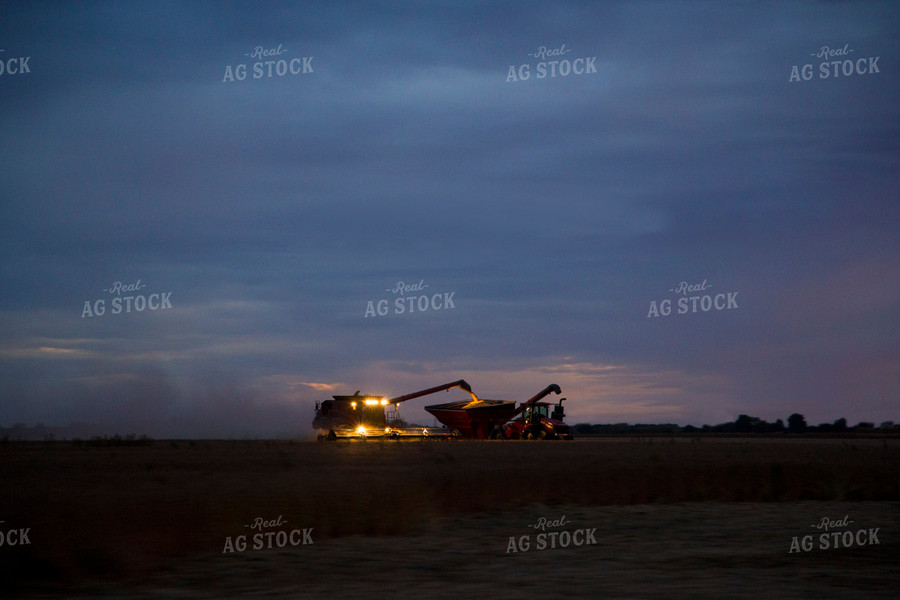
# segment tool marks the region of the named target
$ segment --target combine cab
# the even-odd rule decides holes
[[[462,380],[450,383],[390,399],[381,396],[363,395],[358,391],[353,395],[335,396],[331,399],[316,403],[315,414],[312,426],[320,432],[319,440],[385,438],[432,438],[450,437],[454,434],[448,428],[408,427],[399,416],[399,403],[429,394],[458,387],[470,393],[473,399],[477,400],[468,383]]]

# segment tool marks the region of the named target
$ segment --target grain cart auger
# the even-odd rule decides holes
[[[508,422],[494,429],[491,435],[492,439],[555,439],[572,440],[571,427],[564,422],[564,412],[563,403],[566,399],[562,398],[555,404],[539,401],[552,392],[558,395],[562,392],[557,384],[550,384],[543,390],[519,406],[510,417]]]
[[[318,438],[322,440],[349,439],[366,439],[375,437],[402,438],[425,437],[451,437],[451,431],[443,428],[408,427],[399,414],[399,404],[422,396],[458,387],[469,393],[473,399],[478,400],[470,386],[464,379],[389,399],[382,396],[364,395],[357,391],[354,395],[335,396],[331,399],[316,403],[315,414],[312,426],[320,432]]]

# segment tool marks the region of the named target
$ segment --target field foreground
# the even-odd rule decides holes
[[[159,441],[147,446],[77,446],[66,442],[0,445],[4,494],[0,504],[0,529],[28,529],[29,545],[0,546],[0,570],[7,589],[32,597],[176,597],[180,598],[261,597],[455,597],[467,592],[500,597],[756,598],[763,594],[788,598],[892,597],[900,586],[898,528],[900,521],[900,445],[899,440],[731,438],[630,438],[555,442],[414,442],[316,443],[281,441]]]

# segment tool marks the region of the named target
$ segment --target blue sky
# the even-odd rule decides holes
[[[157,437],[307,434],[314,401],[357,390],[394,396],[465,377],[481,397],[524,400],[552,382],[562,386],[571,422],[719,423],[745,413],[773,421],[799,411],[811,422],[896,420],[900,374],[900,274],[898,8],[894,2],[755,4],[702,2],[194,3],[22,3],[9,4],[0,26],[0,61],[27,56],[28,73],[0,75],[0,229],[0,424],[90,422]],[[171,307],[111,314],[116,282],[147,286],[131,295],[169,294]],[[430,310],[395,314],[395,284],[423,282]],[[540,47],[565,60],[585,59],[583,74],[537,78]],[[737,307],[677,314],[677,298],[731,293]],[[255,48],[274,51],[273,77],[252,78]],[[821,47],[841,50],[838,77],[821,78]],[[312,72],[277,75],[277,60],[305,59]],[[429,421],[422,399],[402,407],[407,417]],[[669,299],[675,308],[669,316],[650,317],[651,303]],[[389,300],[386,316],[365,317],[368,301]],[[790,81],[793,66],[813,65],[810,80]],[[508,70],[529,64],[530,79],[510,82]],[[433,295],[451,294],[453,308],[432,309]],[[223,81],[238,64],[248,65],[245,80]],[[675,294],[680,282],[703,286],[703,293]],[[104,315],[82,316],[101,299]],[[852,75],[839,70],[852,58]]]

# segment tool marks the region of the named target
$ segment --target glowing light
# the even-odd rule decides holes
[[[367,398],[364,403],[368,406],[374,406],[379,404],[378,400],[376,399]]]
[[[357,402],[356,401],[352,401],[351,403],[351,407],[355,410],[357,406]]]
[[[364,436],[367,434],[366,428],[362,425],[361,425],[357,427],[356,432],[358,434]]]

